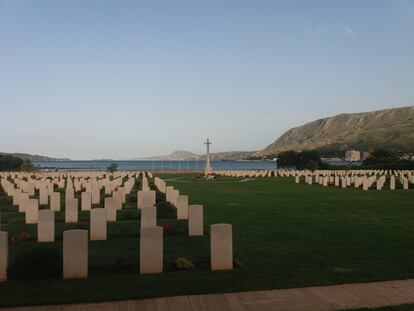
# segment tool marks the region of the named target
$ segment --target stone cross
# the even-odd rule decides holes
[[[204,144],[206,145],[206,161],[205,168],[204,172],[206,176],[212,174],[213,172],[213,170],[211,166],[210,159],[210,145],[212,144],[209,139],[208,137],[207,140]]]

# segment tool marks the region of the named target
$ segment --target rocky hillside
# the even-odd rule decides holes
[[[371,151],[377,148],[383,148],[408,152],[414,152],[414,106],[399,108],[389,109],[363,113],[347,113],[321,119],[306,124],[289,130],[282,135],[274,142],[263,150],[256,153],[257,156],[275,154],[282,151],[291,150],[299,151],[309,149],[318,149],[322,151],[341,150],[346,150],[353,149]]]

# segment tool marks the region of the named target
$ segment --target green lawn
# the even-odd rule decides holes
[[[82,280],[49,280],[23,281],[11,280],[0,285],[0,302],[1,306],[124,299],[175,295],[295,287],[341,283],[373,281],[410,278],[414,277],[414,191],[366,191],[300,184],[294,184],[293,178],[261,178],[240,182],[244,179],[226,178],[215,181],[196,181],[193,175],[162,175],[168,184],[180,189],[180,193],[189,195],[190,204],[204,204],[205,231],[209,231],[209,225],[216,223],[233,223],[234,254],[237,267],[234,271],[209,272],[209,237],[186,237],[186,221],[177,221],[170,218],[160,218],[158,224],[169,223],[171,228],[164,238],[165,273],[158,275],[139,276],[138,272],[139,244],[138,239],[139,229],[138,215],[132,198],[125,211],[119,213],[123,220],[109,225],[109,240],[102,242],[90,242],[90,278]],[[35,238],[36,227],[22,224],[12,207],[2,204],[2,221],[9,221],[1,227],[13,234],[25,229]],[[172,261],[181,256],[187,257],[196,263],[196,271],[175,271]],[[11,259],[25,249],[39,246],[33,240],[10,244]],[[56,226],[58,240],[49,247],[61,249],[61,233],[69,226],[60,221]],[[79,227],[88,228],[88,216],[84,215]]]
[[[406,304],[408,305],[392,306],[384,307],[380,308],[370,309],[365,308],[363,309],[356,309],[351,311],[413,311],[414,309],[414,304]]]

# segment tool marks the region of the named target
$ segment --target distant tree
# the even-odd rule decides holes
[[[295,167],[296,163],[297,165],[298,154],[297,156],[298,153],[294,151],[287,151],[285,152],[281,152],[277,157],[277,165],[283,167]]]
[[[114,162],[112,163],[107,167],[107,171],[111,173],[114,173],[116,170],[117,172],[118,164]]]
[[[363,161],[364,168],[379,169],[384,169],[405,170],[410,170],[414,169],[414,161],[408,158],[404,159],[398,152],[382,149],[377,149],[371,153],[370,157]]]
[[[277,163],[279,167],[287,167],[299,169],[306,169],[315,170],[321,168],[323,165],[319,151],[313,150],[306,150],[301,152],[291,151],[281,152],[278,156]]]
[[[390,163],[399,162],[400,160],[398,154],[392,151],[387,150],[383,149],[377,149],[371,153],[371,156],[365,160],[364,159],[364,164],[366,165],[375,164],[379,164]]]
[[[306,164],[306,168],[313,171],[318,169],[319,167],[319,166],[318,162],[317,162],[313,160],[309,160]]]
[[[318,150],[323,158],[343,158],[345,151],[340,149],[341,148],[320,148],[322,149],[318,149]]]
[[[9,155],[0,155],[0,171],[11,170],[19,170],[22,164],[23,164],[23,160],[19,158]]]
[[[21,170],[24,171],[29,172],[34,170],[35,169],[32,163],[29,159],[25,159],[27,160],[24,160],[20,167]]]

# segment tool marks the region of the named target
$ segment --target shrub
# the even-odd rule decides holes
[[[137,201],[137,195],[136,191],[134,192],[132,192],[126,196],[126,202],[129,203],[135,203],[136,205]]]
[[[123,227],[125,228],[120,228],[119,231],[115,232],[113,235],[114,237],[121,238],[125,238],[134,237],[138,236],[138,232],[137,230],[130,227]]]
[[[164,193],[157,191],[156,194],[156,202],[164,202],[166,199],[166,195]]]
[[[38,279],[61,278],[63,269],[63,260],[61,252],[55,249],[43,247],[36,247],[36,248],[25,251],[19,254],[11,264],[8,271],[9,277],[13,279],[27,280]]]
[[[12,205],[12,197],[10,196],[3,195],[3,197],[0,193],[0,206],[11,205]]]
[[[180,257],[175,261],[175,265],[178,271],[179,270],[194,270],[195,268],[194,263],[190,260],[184,257]]]
[[[113,173],[117,171],[118,165],[118,164],[114,162],[110,164],[107,168],[107,172]]]
[[[139,218],[135,215],[137,214],[132,211],[130,211],[126,210],[125,212],[120,214],[119,217],[120,215],[119,219],[127,220],[131,220]]]
[[[21,165],[20,169],[23,171],[28,172],[35,170],[35,168],[30,160],[26,159]]]
[[[173,218],[176,219],[176,208],[172,207],[174,206],[167,202],[161,202],[157,204],[157,219]]]

